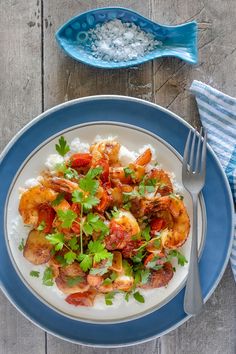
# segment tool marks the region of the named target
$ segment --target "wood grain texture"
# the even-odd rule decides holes
[[[195,103],[189,92],[189,87],[193,79],[201,80],[236,97],[235,71],[236,73],[236,43],[235,0],[201,0],[197,1],[177,0],[120,0],[89,0],[85,1],[71,0],[21,0],[0,1],[0,51],[1,55],[0,90],[1,115],[0,122],[0,148],[4,147],[9,140],[21,127],[44,109],[77,97],[100,94],[117,94],[134,96],[155,102],[169,108],[194,125],[200,125]],[[176,24],[195,19],[199,22],[199,65],[193,67],[176,59],[168,58],[125,70],[99,70],[80,64],[65,56],[56,44],[54,36],[56,29],[73,15],[94,8],[103,6],[124,6],[135,10],[161,23]],[[222,353],[231,354],[236,353],[236,307],[235,284],[229,267],[219,286],[205,306],[203,313],[162,338],[139,345],[126,348],[108,349],[95,349],[69,343],[50,335],[46,335],[17,312],[1,293],[0,295],[0,354],[68,354],[108,354],[112,353],[139,354],[214,354]]]
[[[40,26],[41,20],[41,10],[40,3],[36,4],[36,0],[30,0],[26,1],[0,1],[0,8],[1,19],[0,24],[0,62],[1,66],[0,75],[0,105],[1,109],[0,124],[0,149],[4,148],[6,144],[14,134],[35,116],[41,112],[41,30]],[[32,324],[19,313],[10,303],[1,292],[0,294],[0,354],[32,353],[32,344],[34,348],[34,353],[40,354],[44,354],[45,350],[45,333]]]

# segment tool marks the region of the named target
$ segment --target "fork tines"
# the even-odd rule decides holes
[[[183,171],[186,173],[203,174],[205,173],[206,155],[206,146],[207,134],[205,130],[201,127],[200,132],[199,134],[196,129],[194,130],[190,129],[185,147],[183,161]]]

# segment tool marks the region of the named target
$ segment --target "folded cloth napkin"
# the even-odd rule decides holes
[[[231,97],[201,82],[194,80],[189,90],[196,96],[200,117],[202,124],[206,129],[208,134],[208,141],[211,146],[218,157],[226,173],[232,192],[234,201],[236,204],[236,98]],[[230,259],[233,273],[236,282],[236,222],[235,224],[233,245]],[[235,215],[235,222],[236,220],[236,213]]]

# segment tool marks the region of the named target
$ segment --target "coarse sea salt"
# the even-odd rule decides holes
[[[112,61],[117,62],[133,60],[143,56],[147,53],[153,50],[156,46],[160,46],[162,42],[155,40],[153,34],[144,31],[138,26],[133,23],[123,22],[120,20],[116,19],[102,24],[98,24],[92,29],[88,30],[88,38],[91,42],[91,54],[97,58],[106,61]]]

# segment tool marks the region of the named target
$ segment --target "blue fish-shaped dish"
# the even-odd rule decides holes
[[[89,11],[72,18],[56,31],[56,38],[59,45],[68,55],[78,61],[95,67],[111,69],[118,68],[123,68],[138,65],[156,58],[165,57],[176,57],[185,61],[191,64],[196,64],[198,59],[197,46],[197,23],[194,21],[176,26],[167,26],[158,24],[144,17],[139,14],[128,9],[115,7],[117,8],[100,8]],[[108,61],[102,60],[93,56],[91,46],[92,41],[88,37],[87,32],[98,24],[100,24],[117,19],[125,23],[133,23],[138,26],[144,31],[152,34],[155,40],[162,43],[154,48],[154,49],[139,57],[133,60],[125,61]]]

